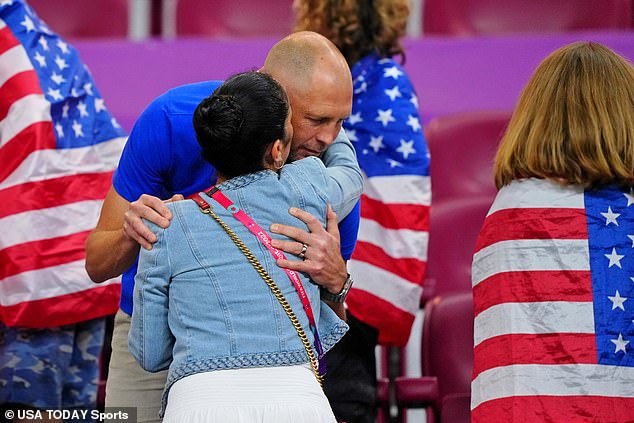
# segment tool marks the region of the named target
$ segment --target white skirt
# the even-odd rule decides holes
[[[328,401],[317,381],[311,367],[307,365],[288,366],[211,371],[192,375],[175,382],[170,389],[163,423],[192,423],[203,422],[238,423],[337,423]]]

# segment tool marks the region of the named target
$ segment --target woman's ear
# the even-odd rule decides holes
[[[272,144],[271,151],[271,159],[273,163],[274,168],[278,170],[283,166],[285,161],[284,152],[284,144],[282,140],[278,139]]]

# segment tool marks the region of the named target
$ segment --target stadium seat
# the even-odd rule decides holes
[[[28,0],[28,4],[33,8],[38,16],[55,32],[68,39],[84,38],[115,37],[125,38],[128,34],[128,21],[129,15],[128,0],[101,0],[97,1],[75,0]]]
[[[178,0],[176,8],[176,36],[243,37],[282,37],[291,32],[294,21],[294,16],[292,8],[292,0]]]
[[[473,299],[470,291],[456,294],[436,297],[426,303],[424,311],[425,316],[422,335],[421,356],[422,377],[415,378],[407,377],[398,377],[395,382],[397,403],[400,409],[426,407],[427,423],[470,423],[470,388],[473,364]]]
[[[422,303],[423,303],[437,295],[469,291],[471,290],[471,263],[478,234],[483,223],[487,212],[492,204],[493,198],[475,197],[454,200],[442,203],[433,203],[430,219],[430,237],[428,253],[428,266],[424,283]]]
[[[434,118],[425,129],[426,137],[431,156],[432,204],[430,219],[428,258],[426,275],[423,292],[423,302],[437,295],[453,292],[471,291],[470,273],[473,250],[482,222],[497,192],[493,181],[492,166],[497,147],[512,113],[505,111],[479,111],[460,113]]]
[[[499,1],[495,0],[425,0],[423,7],[423,34],[428,35],[452,35],[461,36],[490,35],[516,33],[559,32],[605,29],[623,30],[631,28],[633,24],[633,5],[631,0],[514,0]]]
[[[432,200],[434,205],[459,198],[485,196],[492,199],[496,192],[491,171],[494,157],[500,140],[511,116],[511,111],[475,111],[458,113],[433,118],[425,128],[425,134],[431,156]]]

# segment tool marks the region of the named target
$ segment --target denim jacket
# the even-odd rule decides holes
[[[138,270],[135,280],[134,305],[129,341],[129,350],[143,368],[149,371],[158,371],[169,368],[167,382],[163,397],[163,410],[169,388],[175,381],[192,374],[213,370],[308,363],[308,357],[294,327],[268,286],[225,232],[209,215],[203,214],[192,199],[168,204],[173,215],[170,226],[165,229],[149,224],[158,239],[151,250],[141,250]],[[279,173],[268,170],[233,178],[219,185],[219,189],[267,232],[272,222],[302,227],[303,223],[287,213],[290,206],[311,212],[325,227],[327,203],[331,204],[337,215],[343,217],[354,207],[362,191],[362,177],[352,145],[344,137],[332,144],[322,159],[310,157],[284,166]],[[218,203],[202,193],[214,211],[237,235],[257,258],[279,287],[298,318],[312,344],[313,339],[301,301],[287,274],[277,266],[273,256],[249,230]],[[345,333],[347,326],[320,298],[318,286],[305,275],[299,274],[310,300],[324,351],[330,349]],[[273,238],[284,239],[281,235],[270,234]],[[288,259],[300,259],[288,254]]]

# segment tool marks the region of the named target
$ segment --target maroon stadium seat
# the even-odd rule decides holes
[[[397,402],[400,408],[423,407],[427,408],[427,422],[454,423],[470,423],[470,387],[473,364],[473,301],[471,291],[461,293],[436,297],[425,304],[421,352],[422,378],[400,377],[396,379],[396,392]]]
[[[430,220],[430,235],[427,272],[424,283],[422,302],[425,302],[434,296],[467,291],[471,291],[471,264],[477,237],[493,199],[475,197],[454,200],[442,203],[433,203]]]
[[[424,0],[423,30],[424,34],[438,34],[468,36],[473,35],[487,35],[511,33],[560,32],[595,29],[627,29],[633,26],[633,6],[630,0],[506,0]]]
[[[461,113],[444,116],[434,119],[426,126],[425,133],[431,157],[432,203],[430,219],[428,258],[423,294],[425,300],[444,293],[471,290],[470,274],[472,256],[477,236],[485,216],[497,192],[493,181],[492,166],[497,146],[512,113],[504,111],[479,111]]]
[[[431,156],[432,200],[434,204],[461,198],[468,197],[486,196],[492,200],[496,192],[491,172],[493,161],[498,144],[510,118],[512,112],[504,111],[476,111],[451,114],[432,119],[425,128],[425,133]]]
[[[224,37],[261,37],[265,36],[278,37],[284,36],[291,32],[294,20],[294,15],[292,9],[292,0],[178,0],[176,12],[176,36],[186,35]]]
[[[97,1],[77,0],[29,0],[28,4],[33,8],[38,16],[55,32],[66,38],[127,37],[128,33],[128,0],[101,0]]]

